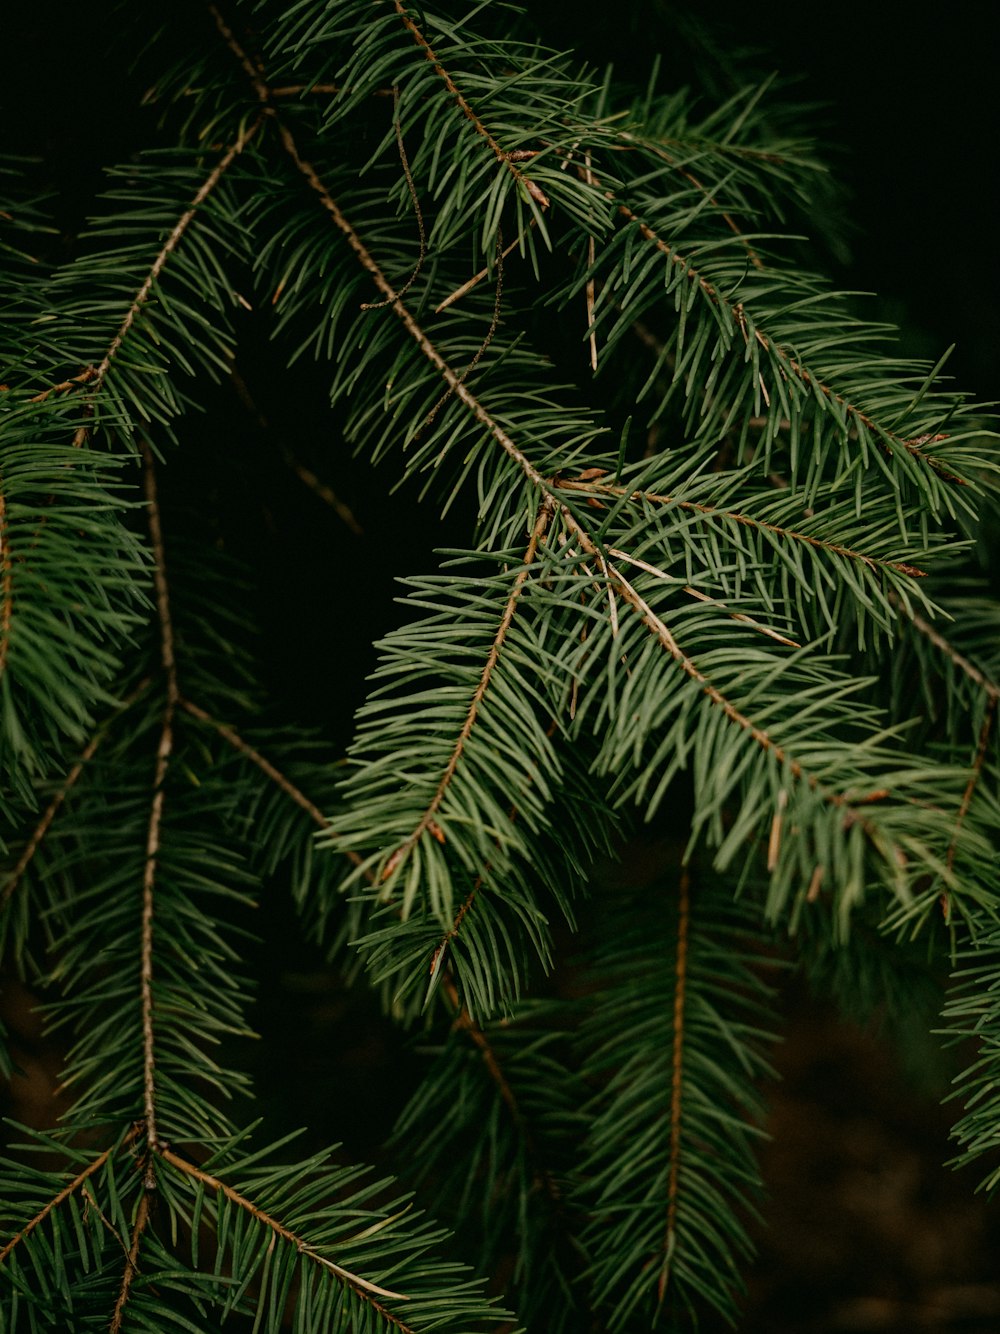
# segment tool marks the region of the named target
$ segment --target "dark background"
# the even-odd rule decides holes
[[[934,359],[956,341],[949,372],[978,399],[1000,398],[998,314],[996,70],[1000,21],[996,7],[953,4],[922,17],[894,5],[850,3],[818,8],[776,0],[764,6],[725,1],[698,14],[716,25],[720,88],[736,76],[737,57],[762,73],[776,69],[789,78],[792,97],[821,105],[808,116],[828,147],[827,159],[847,189],[849,261],[816,249],[842,287],[880,292],[871,312],[904,324],[904,349]],[[764,1149],[769,1228],[756,1230],[761,1257],[751,1275],[746,1334],[790,1334],[794,1331],[961,1331],[978,1334],[1000,1330],[1000,1228],[973,1191],[975,1177],[943,1169],[950,1115],[937,1104],[948,1083],[945,1068],[914,1078],[876,1037],[845,1024],[822,1005],[794,992],[789,995],[790,1032],[776,1059],[784,1081],[771,1095],[773,1144]],[[0,81],[5,150],[41,158],[65,254],[99,184],[101,167],[156,139],[154,112],[136,109],[145,84],[116,55],[115,20],[96,8],[43,1],[7,6]],[[329,1096],[340,1085],[360,1090],[356,1128],[335,1127],[360,1157],[373,1156],[396,1108],[383,1094],[400,1053],[398,1039],[349,999],[275,912],[265,926],[272,958],[286,960],[262,979],[260,1088],[267,1108],[292,1126],[309,1122],[322,1142]],[[618,2],[581,20],[581,6],[553,1],[531,6],[550,39],[643,80],[652,50],[659,49],[669,78],[697,83],[682,33],[664,6]],[[171,9],[161,46],[182,45],[199,26],[215,41],[203,9]],[[328,540],[318,527],[299,534],[298,561],[323,579]],[[29,1083],[43,1100],[55,1079],[59,1056],[35,1034],[40,1060]],[[346,1016],[356,1036],[337,1069],[322,1058]],[[290,628],[301,624],[312,593],[301,581],[283,604]],[[311,682],[287,665],[286,687],[308,694]],[[313,647],[300,640],[296,652],[308,660]],[[282,1050],[280,1075],[269,1062]],[[285,526],[275,494],[278,529]]]

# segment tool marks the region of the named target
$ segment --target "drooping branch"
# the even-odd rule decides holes
[[[671,1069],[671,1091],[669,1115],[669,1139],[667,1197],[667,1219],[663,1247],[663,1256],[658,1282],[658,1299],[662,1304],[669,1279],[675,1246],[682,1127],[684,1060],[685,1010],[687,986],[687,961],[690,906],[690,879],[688,867],[683,865],[680,872],[676,947],[674,973],[673,1038]]]
[[[0,910],[4,907],[15,891],[24,873],[45,837],[57,813],[105,738],[112,723],[134,704],[150,685],[150,678],[145,678],[118,706],[111,718],[107,719],[95,733],[65,777],[40,818],[0,892]]]
[[[158,1156],[186,1175],[229,1201],[272,1232],[277,1237],[293,1246],[296,1251],[336,1276],[360,1298],[376,1310],[386,1321],[405,1334],[417,1334],[413,1329],[386,1309],[375,1297],[379,1297],[400,1301],[410,1300],[405,1295],[383,1287],[355,1274],[320,1254],[302,1238],[248,1198],[220,1179],[189,1162],[162,1144],[158,1150]]]
[[[885,568],[913,578],[926,577],[925,571],[911,564],[872,556],[826,539],[819,538],[738,512],[696,502],[679,500],[673,496],[646,491],[631,491],[627,488],[597,481],[576,481],[559,478],[553,483],[557,488],[596,496],[627,497],[638,504],[644,502],[656,505],[671,505],[683,510],[704,515],[708,518],[724,520],[754,529],[769,532],[785,540],[803,543],[864,564],[871,569]]]

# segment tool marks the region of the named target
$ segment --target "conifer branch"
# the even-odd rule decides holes
[[[316,805],[283,773],[232,728],[215,718],[206,711],[182,695],[178,701],[179,707],[201,722],[215,730],[226,742],[263,772],[281,790],[304,811],[308,814],[313,823],[329,837],[336,837],[327,819]],[[356,865],[360,865],[362,859],[352,850],[348,850],[343,854]]]
[[[603,553],[569,508],[555,496],[557,481],[544,478],[511,437],[448,364],[389,283],[384,274],[319,177],[313,166],[301,156],[291,132],[278,120],[276,129],[286,150],[378,288],[389,298],[391,307],[425,358],[438,370],[449,387],[539,492],[553,501],[567,529],[591,558],[603,558]],[[614,584],[686,675],[701,685],[705,694],[742,730],[828,804],[844,808],[846,825],[857,823],[872,841],[879,845],[878,832],[869,820],[858,813],[844,795],[831,791],[810,774],[786,750],[734,706],[681,649],[668,629],[619,570],[607,565],[609,586]]]
[[[897,606],[901,606],[917,631],[931,643],[962,673],[982,689],[987,699],[972,766],[959,807],[947,856],[947,864],[950,871],[953,867],[957,851],[957,842],[985,764],[989,741],[1000,700],[1000,687],[957,649],[954,645],[920,614],[905,606],[896,598]],[[943,906],[947,915],[949,902],[944,895]]]
[[[766,266],[745,236],[742,230],[730,213],[720,208],[718,202],[699,179],[680,165],[675,158],[658,143],[642,139],[627,131],[618,131],[616,136],[628,145],[646,152],[663,160],[699,191],[715,209],[719,209],[719,215],[733,234],[739,238],[751,263],[760,271]]]
[[[412,1328],[387,1310],[375,1297],[379,1296],[398,1301],[410,1300],[405,1295],[385,1288],[357,1275],[319,1254],[303,1239],[249,1199],[217,1177],[207,1173],[161,1144],[157,1150],[158,1156],[184,1174],[228,1200],[313,1262],[332,1273],[390,1324],[404,1334],[417,1334]]]
[[[663,1247],[663,1259],[658,1281],[658,1300],[662,1305],[669,1279],[676,1242],[676,1229],[682,1125],[684,1064],[685,1005],[687,986],[687,955],[690,907],[690,879],[688,867],[684,865],[680,869],[675,969],[673,1020],[673,1047],[672,1051],[667,1200],[667,1221]]]
[[[553,508],[547,496],[540,506],[523,559],[522,566],[515,578],[481,674],[467,711],[465,719],[438,784],[420,819],[411,834],[391,855],[383,873],[384,880],[400,867],[426,831],[443,840],[434,819],[457,769],[486,695],[503,646],[511,626],[519,599],[551,520]]]
[[[625,599],[670,656],[687,676],[701,686],[703,693],[719,707],[728,719],[753,739],[761,749],[768,753],[797,780],[805,784],[826,803],[843,809],[845,827],[857,823],[875,844],[879,845],[878,829],[856,807],[848,795],[831,790],[809,773],[791,753],[737,708],[703,673],[679,645],[671,632],[629,581],[615,567],[608,565],[609,580],[616,585]],[[596,554],[597,550],[588,535],[577,525],[577,534],[582,546]]]
[[[209,3],[208,8],[224,41],[236,57],[251,83],[261,104],[266,106],[270,103],[272,94],[262,77],[263,72],[259,62],[254,60],[242,46],[215,3]]]
[[[17,862],[12,869],[0,893],[0,911],[4,907],[16,889],[24,873],[45,837],[52,822],[66,798],[81,776],[86,765],[98,750],[112,724],[137,701],[150,685],[150,678],[145,678],[118,706],[114,714],[103,723],[94,734],[56,791],[30,836]]]
[[[472,108],[436,55],[429,43],[400,0],[394,0],[396,10],[416,43],[422,50],[466,117],[473,125],[477,133],[485,139],[498,162],[504,166],[543,210],[550,206],[550,201],[538,185],[521,171],[501,147]]]
[[[10,550],[6,500],[2,487],[2,477],[0,477],[0,678],[5,673],[8,659],[13,607],[13,564]]]
[[[127,335],[149,298],[160,274],[171,255],[176,249],[201,206],[216,187],[231,164],[242,152],[261,126],[263,119],[262,113],[246,129],[242,129],[236,139],[227,149],[196,193],[162,245],[100,362],[88,377],[88,388],[84,410],[88,417],[92,414],[95,401],[101,391],[105,378]],[[88,428],[85,424],[79,427],[73,438],[73,446],[80,447],[87,438]]]
[[[947,856],[947,864],[950,871],[953,867],[957,849],[957,842],[985,764],[990,736],[997,712],[997,694],[991,692],[987,697],[987,701],[977,743],[977,748],[972,767],[960,804]]]
[[[47,1202],[43,1208],[22,1228],[10,1239],[0,1252],[0,1265],[4,1262],[18,1244],[22,1242],[56,1209],[82,1186],[86,1181],[103,1167],[119,1146],[114,1145],[105,1150],[94,1159],[71,1181]],[[128,1144],[139,1133],[134,1126],[123,1143]]]
[[[109,1329],[109,1334],[120,1334],[126,1306],[134,1277],[138,1270],[137,1260],[141,1240],[150,1216],[149,1193],[144,1190],[140,1196],[120,1288]]]
[[[544,1163],[535,1138],[493,1046],[484,1030],[472,1017],[460,998],[455,981],[449,970],[442,986],[454,1014],[455,1027],[462,1031],[479,1051],[486,1069],[509,1113],[513,1124],[522,1141],[534,1175],[535,1183],[543,1188],[556,1215],[562,1216],[563,1206],[561,1194],[555,1181]]]
[[[98,375],[98,368],[93,365],[89,365],[79,374],[50,387],[33,396],[29,401],[35,403],[45,402],[50,396],[68,392],[92,381]]]
[[[988,677],[966,657],[962,654],[931,624],[919,614],[904,607],[908,617],[916,629],[946,656],[956,668],[983,689],[987,696],[995,702],[1000,696],[1000,686]]]
[[[726,520],[750,528],[768,532],[793,542],[799,542],[861,563],[873,570],[884,568],[912,578],[926,578],[926,571],[908,563],[888,560],[861,552],[826,539],[819,538],[738,512],[696,502],[679,500],[674,496],[641,490],[632,492],[627,488],[597,481],[578,481],[556,478],[553,485],[560,489],[596,496],[603,495],[628,498],[638,503],[645,502],[656,505],[671,505],[687,511],[702,514],[709,518]]]
[[[177,676],[163,537],[158,504],[153,454],[147,442],[140,441],[140,451],[144,462],[143,477],[154,565],[154,583],[160,632],[161,659],[166,681],[166,694],[153,780],[153,793],[147,830],[143,877],[140,952],[140,982],[143,1046],[143,1085],[146,1134],[149,1146],[155,1150],[159,1144],[156,1119],[154,1006],[152,993],[155,890],[165,792],[165,782],[174,745],[174,719],[180,696]]]
[[[941,436],[908,440],[879,425],[872,417],[822,381],[787,350],[755,326],[752,336],[764,350],[774,355],[789,374],[807,386],[813,387],[828,400],[837,404],[846,415],[868,428],[883,451],[891,456],[894,446],[904,449],[912,456],[933,469],[946,481],[967,486],[967,480],[954,474],[936,457],[926,452],[920,447]],[[665,241],[626,205],[618,203],[618,214],[636,225],[643,237],[654,245],[682,270],[689,281],[697,284],[712,304],[727,309],[742,334],[745,342],[749,340],[743,304],[729,300],[671,244]],[[767,399],[768,391],[761,381],[762,391]]]

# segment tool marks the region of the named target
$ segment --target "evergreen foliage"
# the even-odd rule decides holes
[[[771,1043],[781,1024],[775,966],[795,967],[853,1011],[897,1006],[920,968],[957,970],[945,1021],[974,1053],[960,1083],[959,1153],[997,1186],[1000,953],[997,918],[999,610],[989,584],[997,450],[977,411],[930,366],[898,357],[892,335],[814,273],[798,232],[822,229],[831,186],[775,88],[751,85],[709,106],[655,78],[641,90],[545,46],[532,15],[505,5],[245,1],[169,23],[162,40],[185,47],[148,94],[162,112],[160,143],[114,168],[68,263],[53,239],[31,162],[8,162],[3,183],[0,469],[0,752],[4,775],[0,933],[7,967],[34,988],[64,1052],[70,1107],[57,1126],[13,1126],[0,1177],[0,1299],[5,1329],[548,1331],[691,1329],[704,1312],[738,1322]],[[328,692],[353,701],[356,626],[332,601],[386,550],[405,587],[346,744],[269,690],[269,650],[254,623],[258,578],[229,553],[225,487],[201,484],[191,456],[212,432],[234,489],[253,486],[225,390],[266,430],[267,382],[285,369],[328,390],[330,413],[315,475],[287,441],[277,451],[354,535],[346,447],[374,468],[369,485],[443,515],[438,569],[426,570],[380,517],[314,616],[337,618],[346,666]],[[304,1156],[248,1122],[254,904],[282,892],[334,966],[413,1033],[423,1071],[385,1152],[400,1180],[375,1179],[334,1151]],[[653,881],[622,888],[593,873],[643,820],[666,832],[672,853]]]

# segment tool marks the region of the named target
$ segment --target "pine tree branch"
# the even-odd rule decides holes
[[[663,1258],[658,1283],[658,1300],[662,1305],[669,1280],[676,1241],[676,1225],[681,1146],[683,1100],[685,1009],[687,985],[687,953],[690,911],[690,879],[688,867],[684,864],[680,870],[674,994],[669,1145],[669,1157],[667,1196],[667,1220],[663,1246]]]
[[[955,648],[953,644],[922,616],[895,598],[896,604],[901,607],[917,631],[930,642],[961,672],[982,689],[986,697],[986,704],[971,771],[964,790],[947,856],[947,864],[950,871],[954,866],[959,836],[984,768],[990,737],[1000,699],[1000,686],[983,673],[979,668]],[[947,919],[950,910],[948,895],[942,895],[942,906]]]
[[[179,244],[201,206],[216,187],[229,167],[255,135],[264,120],[261,113],[246,130],[241,130],[237,138],[228,148],[198,190],[162,245],[100,362],[89,376],[84,412],[88,417],[92,415],[95,402],[101,391],[108,372],[135,321],[149,299],[156,281],[168,260]],[[77,430],[73,439],[74,446],[79,447],[85,442],[89,429],[84,423]]]
[[[81,776],[86,765],[98,750],[112,724],[140,698],[150,685],[151,679],[147,677],[119,704],[114,714],[99,727],[63,780],[29,838],[17,862],[11,871],[0,893],[0,910],[2,910],[15,891],[24,873],[45,837],[52,822],[66,798]]]
[[[505,153],[457,87],[454,81],[437,57],[429,43],[400,0],[394,0],[396,10],[415,42],[422,50],[466,117],[473,125],[477,133],[485,139],[498,162],[504,166],[543,210],[550,206],[550,201],[541,188],[518,168],[509,154]]]
[[[714,208],[719,209],[719,215],[733,234],[739,238],[751,263],[759,270],[765,269],[764,263],[744,235],[742,230],[730,213],[720,208],[718,202],[699,179],[680,165],[660,144],[641,139],[627,131],[619,131],[616,136],[627,144],[659,158],[667,163],[702,194]]]
[[[135,1125],[128,1133],[120,1145],[113,1145],[97,1156],[70,1182],[47,1202],[45,1206],[21,1229],[13,1236],[0,1252],[0,1265],[4,1262],[18,1244],[22,1242],[56,1209],[77,1190],[107,1162],[118,1149],[128,1144],[136,1138],[141,1129],[141,1125]]]
[[[296,1251],[332,1273],[390,1324],[405,1334],[417,1334],[413,1329],[391,1313],[375,1298],[379,1296],[394,1300],[405,1301],[410,1300],[405,1295],[385,1288],[357,1275],[319,1254],[299,1236],[249,1199],[221,1180],[184,1159],[162,1144],[157,1150],[158,1156],[186,1175],[225,1198],[270,1230],[273,1234],[292,1245]]]
[[[989,693],[971,772],[964,791],[956,819],[954,831],[948,851],[947,862],[949,870],[953,868],[956,855],[958,838],[983,770],[987,753],[991,731],[997,714],[997,694]]]
[[[938,630],[918,613],[902,607],[916,629],[945,655],[955,667],[982,688],[989,698],[995,701],[1000,697],[1000,686],[989,678],[966,657],[959,652]]]
[[[133,1279],[138,1270],[137,1262],[140,1243],[150,1216],[149,1192],[144,1190],[140,1196],[128,1251],[120,1289],[109,1328],[109,1334],[120,1334]]]
[[[518,1100],[504,1072],[500,1061],[485,1031],[472,1017],[460,998],[455,980],[449,968],[442,987],[455,1016],[454,1025],[464,1033],[479,1051],[486,1069],[509,1113],[514,1126],[521,1138],[532,1167],[535,1181],[545,1192],[555,1213],[561,1216],[564,1210],[561,1194],[551,1174],[545,1166],[535,1138],[527,1122]]]
[[[722,710],[726,717],[755,741],[761,749],[768,753],[797,780],[805,784],[827,804],[843,809],[845,828],[856,823],[876,846],[880,845],[877,827],[856,809],[856,803],[848,795],[831,790],[809,773],[793,755],[742,712],[714,686],[679,645],[671,632],[627,579],[614,566],[607,566],[609,579],[620,591],[623,597],[685,674],[700,685],[705,695]],[[582,544],[596,554],[597,550],[586,533],[579,527],[578,534]]]
[[[871,569],[885,568],[912,578],[926,578],[926,571],[908,563],[892,561],[866,554],[828,540],[818,538],[737,512],[690,501],[682,501],[672,496],[646,491],[631,491],[627,488],[597,481],[576,481],[557,478],[552,485],[560,489],[596,496],[603,495],[628,498],[638,503],[645,502],[656,505],[671,505],[681,509],[728,521],[751,528],[772,533],[786,540],[803,543],[864,564]]]
[[[405,305],[398,299],[392,286],[319,177],[312,165],[301,157],[291,132],[278,120],[277,127],[282,144],[380,291],[390,298],[391,307],[425,358],[439,371],[449,388],[488,432],[540,494],[553,501],[567,530],[574,536],[584,551],[594,559],[604,560],[603,552],[571,511],[556,495],[556,481],[545,479],[511,437],[448,364]],[[844,809],[845,825],[858,824],[875,846],[881,846],[877,831],[873,824],[857,811],[847,797],[824,786],[787,751],[730,702],[681,649],[670,632],[626,578],[612,566],[606,565],[608,584],[617,588],[689,679],[699,682],[708,698],[722,710],[728,718],[827,803]]]
[[[764,350],[774,355],[788,373],[805,385],[815,388],[828,400],[837,404],[845,414],[869,429],[882,450],[891,457],[894,446],[904,449],[913,457],[935,470],[943,480],[967,486],[967,480],[953,473],[936,457],[926,452],[920,447],[942,436],[922,437],[909,441],[879,425],[873,418],[825,383],[801,363],[786,349],[755,326],[752,336]],[[727,309],[741,332],[745,342],[750,342],[742,302],[731,302],[672,245],[661,238],[626,205],[618,203],[618,214],[636,225],[642,235],[681,269],[689,281],[697,284],[712,304]],[[769,402],[769,393],[761,378],[760,384],[765,400]],[[606,197],[615,199],[609,191]]]
[[[140,992],[142,1017],[144,1110],[147,1142],[154,1151],[159,1145],[155,1100],[155,1042],[152,986],[155,889],[165,792],[165,782],[174,745],[174,719],[180,697],[177,675],[164,546],[157,496],[154,459],[148,443],[140,441],[140,450],[144,463],[143,478],[154,563],[154,583],[160,634],[161,659],[166,681],[166,694],[153,780],[153,793],[147,830],[142,889]]]
[[[90,382],[98,375],[98,368],[93,365],[89,365],[79,374],[50,387],[33,396],[29,401],[34,403],[45,402],[51,395],[65,393]]]
[[[13,607],[13,564],[10,551],[6,500],[2,487],[2,478],[0,478],[0,678],[5,673],[8,658]]]
[[[432,796],[412,833],[391,855],[383,872],[384,880],[399,868],[426,831],[440,840],[444,838],[434,819],[458,767],[487,692],[503,646],[511,626],[519,599],[551,520],[553,507],[547,497],[540,506],[523,559],[522,566],[515,578],[479,680],[469,705],[465,718],[442,775]]]
[[[327,819],[316,805],[281,771],[262,755],[232,728],[218,720],[203,709],[182,695],[178,701],[179,707],[204,724],[211,727],[231,746],[262,771],[281,790],[302,809],[307,813],[317,827],[329,837],[336,837]],[[355,866],[360,865],[362,859],[352,849],[343,853]]]

